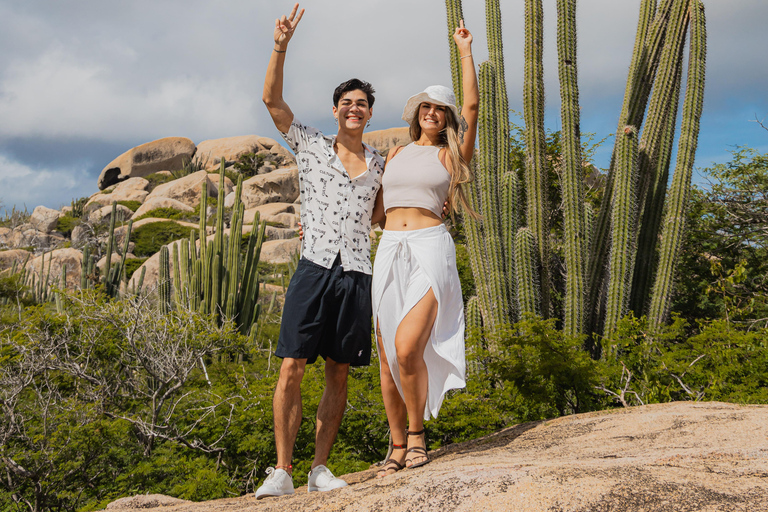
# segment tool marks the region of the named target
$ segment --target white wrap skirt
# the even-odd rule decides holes
[[[424,354],[424,358],[428,372],[428,393],[424,415],[425,421],[437,416],[447,390],[466,387],[465,375],[466,371],[464,337],[465,325],[461,287],[456,265],[455,247],[452,238],[443,224],[434,227],[408,231],[384,231],[376,253],[372,278],[373,320],[380,330],[385,354],[379,354],[379,358],[386,357],[395,383],[399,392],[403,397],[395,346],[395,336],[400,323],[411,309],[418,303],[431,288],[437,300],[438,312]]]

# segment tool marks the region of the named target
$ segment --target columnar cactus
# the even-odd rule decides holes
[[[535,247],[536,243],[535,236],[529,228],[523,227],[518,230],[515,240],[515,256],[517,264],[518,309],[521,318],[527,313],[536,315],[540,315],[540,302],[538,285],[537,264],[538,252]]]
[[[610,332],[630,309],[640,316],[650,302],[651,320],[657,325],[666,319],[690,181],[691,164],[695,153],[703,89],[705,40],[702,0],[641,0],[636,39],[614,148],[599,215],[585,201],[580,148],[578,93],[576,67],[575,0],[558,0],[558,57],[561,88],[562,148],[561,190],[563,210],[565,272],[550,277],[550,264],[560,257],[550,249],[550,219],[548,170],[545,154],[543,67],[542,62],[543,13],[541,0],[526,0],[525,71],[523,105],[525,124],[525,205],[521,203],[509,161],[508,118],[504,80],[499,0],[486,0],[486,16],[490,58],[480,69],[481,109],[476,184],[468,189],[471,204],[483,214],[483,222],[465,221],[470,259],[477,286],[477,300],[486,332],[518,319],[518,312],[562,317],[566,334]],[[677,165],[668,199],[666,187],[675,134],[675,121],[680,95],[685,40],[690,16],[691,36],[690,60]],[[564,311],[555,311],[550,295],[551,282],[560,288],[564,280],[566,290]],[[461,13],[461,0],[447,0],[449,33],[453,32]],[[454,88],[461,82],[456,53],[451,53]],[[661,240],[660,258],[656,255],[662,212],[666,212]],[[649,283],[655,282],[652,297]]]
[[[661,241],[659,264],[651,297],[649,317],[652,324],[658,326],[668,319],[673,281],[687,219],[686,212],[701,116],[703,107],[706,55],[706,31],[704,5],[700,0],[692,0],[690,12],[690,49],[686,91],[683,109],[683,120],[676,164],[664,219]]]
[[[161,314],[169,314],[171,307],[171,282],[169,268],[169,252],[167,246],[163,246],[160,250],[159,263],[158,297]]]
[[[194,230],[190,234],[190,238],[178,242],[179,248],[174,247],[173,302],[215,317],[220,322],[226,319],[233,319],[243,334],[253,334],[259,311],[258,299],[259,293],[257,265],[262,244],[264,240],[266,224],[259,221],[259,215],[255,216],[244,263],[241,255],[240,246],[242,238],[244,207],[240,197],[242,190],[242,176],[238,177],[229,235],[224,232],[224,169],[222,164],[219,179],[219,196],[213,240],[206,240],[207,224],[207,182],[203,183],[201,194],[199,231],[202,235],[198,248]]]
[[[581,150],[579,105],[576,59],[576,0],[557,0],[558,18],[558,65],[561,95],[562,151],[562,166],[561,175],[564,221],[564,244],[566,272],[566,285],[564,331],[571,336],[584,332],[586,289],[586,273],[587,235],[584,222],[584,191]]]
[[[680,75],[682,66],[683,48],[687,25],[689,0],[676,0],[672,6],[664,44],[661,54],[654,87],[648,108],[647,119],[641,135],[639,153],[638,211],[641,225],[637,247],[637,262],[635,266],[630,306],[637,316],[644,314],[655,268],[656,245],[664,195],[666,191],[669,161],[671,153],[680,87]]]
[[[617,134],[617,142],[615,156],[614,192],[611,204],[611,241],[608,274],[608,294],[606,302],[606,309],[604,331],[607,335],[614,330],[619,320],[625,316],[628,310],[629,300],[634,263],[634,246],[636,238],[636,210],[635,191],[637,179],[638,151],[637,130],[631,126],[627,126]]]
[[[538,253],[537,264],[539,270],[540,310],[545,317],[549,317],[549,262],[550,258],[549,247],[549,212],[547,182],[547,171],[545,155],[546,137],[544,126],[544,109],[545,103],[543,61],[543,8],[541,0],[525,0],[525,56],[524,91],[523,105],[525,122],[526,156],[525,176],[527,208],[526,221],[535,238]]]

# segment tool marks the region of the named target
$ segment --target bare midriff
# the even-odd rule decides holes
[[[408,231],[422,229],[436,226],[442,224],[442,220],[429,210],[423,208],[411,207],[394,207],[387,210],[386,217],[385,229],[395,231]]]

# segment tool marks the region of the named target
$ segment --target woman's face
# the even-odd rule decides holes
[[[445,128],[446,122],[446,107],[442,105],[439,105],[427,102],[420,103],[418,114],[419,124],[423,131],[439,131]]]

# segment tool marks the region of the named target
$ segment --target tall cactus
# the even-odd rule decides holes
[[[689,0],[676,0],[672,5],[665,39],[659,62],[654,88],[648,108],[647,119],[640,138],[639,159],[638,208],[641,227],[638,235],[637,254],[630,306],[637,316],[644,314],[655,268],[656,246],[667,181],[669,160],[673,143],[674,127],[680,90],[680,77],[685,36],[687,25]]]
[[[229,233],[225,234],[225,222],[224,193],[225,187],[224,164],[222,159],[219,181],[218,203],[213,240],[207,240],[205,234],[208,228],[207,219],[207,179],[203,184],[201,192],[199,232],[201,236],[198,246],[194,231],[190,233],[190,238],[178,241],[173,250],[173,302],[215,317],[219,322],[233,318],[240,331],[244,334],[254,333],[254,326],[258,320],[259,308],[258,300],[259,292],[257,266],[261,248],[265,236],[266,224],[256,215],[253,222],[251,234],[244,261],[240,250],[243,228],[244,206],[241,199],[242,187],[242,175],[238,179]],[[170,265],[169,261],[160,265]]]
[[[536,315],[540,315],[540,294],[538,286],[537,265],[537,258],[538,252],[535,247],[536,243],[535,236],[529,228],[523,227],[518,230],[515,241],[515,248],[517,267],[518,307],[521,318],[528,313]]]
[[[627,314],[634,264],[634,252],[636,220],[636,210],[635,191],[637,178],[638,152],[637,130],[631,126],[627,126],[617,134],[617,141],[615,157],[616,161],[614,180],[615,191],[611,203],[611,242],[608,273],[609,277],[604,332],[609,333],[614,330],[619,320]]]
[[[701,0],[692,0],[690,11],[690,49],[686,91],[683,109],[683,120],[676,164],[662,229],[659,264],[651,297],[649,316],[652,325],[659,326],[668,318],[674,277],[687,220],[686,211],[703,105],[706,59],[706,31],[704,6]]]
[[[584,220],[584,192],[581,150],[579,104],[576,57],[576,0],[557,0],[558,18],[558,63],[561,97],[562,149],[562,171],[561,175],[564,221],[564,243],[566,272],[566,291],[564,315],[564,331],[571,336],[584,332],[586,291],[587,237]]]
[[[565,270],[550,273],[550,263],[560,258],[550,247],[550,218],[548,170],[545,154],[543,67],[543,13],[541,0],[526,0],[525,84],[523,101],[525,124],[525,205],[514,189],[515,174],[506,163],[511,147],[502,131],[508,124],[503,73],[499,0],[486,0],[486,17],[489,45],[489,61],[480,67],[481,111],[475,185],[469,189],[470,200],[485,217],[481,223],[465,220],[470,259],[477,286],[477,298],[485,329],[492,329],[527,312],[562,318],[566,334],[610,332],[629,309],[641,315],[650,303],[651,318],[657,325],[666,318],[683,223],[703,93],[705,38],[702,0],[641,0],[636,38],[614,148],[599,215],[585,202],[580,145],[575,22],[576,0],[558,0],[558,57],[561,92],[562,150],[561,197],[563,225]],[[675,136],[675,120],[681,93],[685,38],[690,26],[691,39],[690,58],[677,162],[672,185],[666,190]],[[461,8],[460,0],[447,0],[449,32],[455,27]],[[564,310],[551,300],[550,285],[566,289]],[[452,62],[454,86],[459,83],[458,62]],[[508,286],[500,291],[498,275],[505,279]],[[659,238],[664,211],[664,231]],[[499,222],[487,222],[488,214]],[[656,241],[662,243],[657,257]],[[495,179],[488,171],[495,168]]]
[[[523,106],[525,122],[526,156],[525,179],[527,197],[526,222],[535,237],[538,255],[537,262],[539,270],[540,309],[544,317],[548,317],[550,312],[549,289],[549,262],[550,258],[549,247],[549,212],[547,182],[547,171],[545,155],[546,137],[544,126],[544,112],[545,100],[543,62],[543,11],[542,0],[525,0],[525,61]]]

